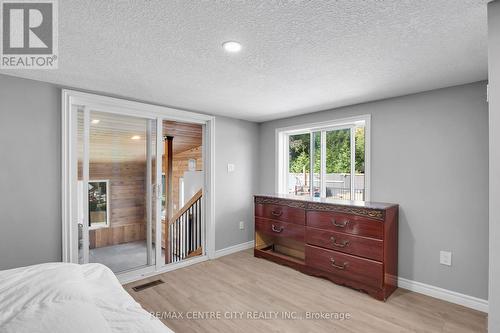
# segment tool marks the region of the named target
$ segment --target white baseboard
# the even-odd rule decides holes
[[[488,313],[488,301],[483,299],[463,294],[445,289],[399,277],[398,280],[398,287],[439,299],[463,306],[483,312]],[[248,242],[228,247],[215,252],[215,258],[217,258],[241,251],[255,247],[254,246],[254,240]]]
[[[445,289],[426,284],[420,282],[414,281],[399,277],[398,280],[398,287],[446,301],[467,307],[476,310],[488,313],[488,301],[486,300],[463,294]]]
[[[215,258],[218,258],[224,256],[241,251],[249,249],[254,247],[254,242],[253,240],[248,242],[239,244],[222,249],[216,251],[215,254]]]

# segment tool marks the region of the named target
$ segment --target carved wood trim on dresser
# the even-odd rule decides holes
[[[255,242],[254,255],[280,264],[289,266],[306,274],[328,279],[338,284],[347,286],[365,292],[379,300],[386,300],[397,287],[398,233],[398,204],[364,202],[340,201],[306,197],[297,197],[284,195],[268,196],[255,196]]]
[[[382,210],[361,208],[355,207],[336,205],[327,204],[307,203],[306,210],[335,212],[350,214],[367,217],[379,220],[384,220],[384,211]]]
[[[306,203],[304,202],[293,200],[289,200],[271,197],[257,197],[256,195],[255,199],[255,203],[258,204],[268,204],[281,205],[290,207],[301,208],[306,208]]]

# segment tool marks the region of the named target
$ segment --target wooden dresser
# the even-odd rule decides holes
[[[255,242],[254,255],[291,267],[307,274],[326,278],[336,283],[363,291],[380,300],[386,300],[397,287],[398,237],[398,205],[382,203],[345,201],[283,195],[270,196],[258,195],[255,199]]]

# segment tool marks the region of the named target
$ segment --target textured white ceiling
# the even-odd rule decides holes
[[[59,69],[44,71],[1,71],[7,74],[46,81],[81,89],[86,89],[181,108],[257,121],[261,121],[480,80],[487,78],[486,0],[375,0],[299,1],[273,0],[223,1],[175,1],[59,0]],[[244,45],[240,54],[225,54],[220,44],[227,40],[238,40]]]

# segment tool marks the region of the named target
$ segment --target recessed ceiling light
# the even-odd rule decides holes
[[[227,41],[222,44],[222,45],[225,51],[231,53],[236,53],[242,50],[242,46],[239,42],[233,41]]]
[[[92,119],[91,123],[93,124],[97,124],[101,121],[98,119]]]
[[[130,138],[133,140],[139,140],[140,138],[140,136],[139,135],[135,135]]]

